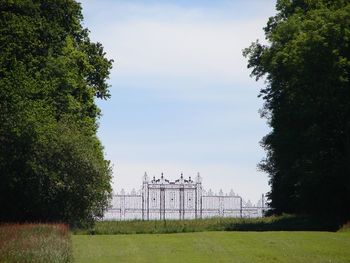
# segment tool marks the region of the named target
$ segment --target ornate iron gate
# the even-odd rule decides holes
[[[230,194],[226,195],[221,191],[217,194],[213,194],[210,190],[207,192],[202,189],[202,182],[199,173],[194,182],[191,178],[185,179],[182,174],[178,180],[172,181],[165,179],[163,173],[159,179],[154,178],[150,180],[145,172],[142,189],[138,194],[135,190],[128,194],[123,191],[119,194],[113,196],[110,209],[109,208],[105,214],[104,220],[125,220],[140,219],[145,220],[190,219],[216,217],[259,217],[263,216],[264,204],[263,197],[257,206],[253,206],[250,202],[244,202],[240,196],[234,194],[232,190]]]
[[[171,182],[163,177],[163,173],[159,180],[154,178],[150,182],[146,174],[144,177],[142,192],[143,200],[143,219],[147,220],[152,219],[175,219],[200,218],[200,210],[201,182],[197,180],[194,182],[191,177],[187,180],[183,178],[183,174],[178,180]]]

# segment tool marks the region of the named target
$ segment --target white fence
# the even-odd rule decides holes
[[[162,173],[160,179],[153,178],[150,182],[146,173],[143,182],[142,190],[138,192],[134,191],[128,194],[123,191],[113,196],[110,208],[105,212],[104,220],[131,220],[135,219],[150,220],[185,219],[207,218],[214,217],[262,217],[265,209],[263,195],[256,205],[252,205],[250,201],[246,202],[239,196],[235,194],[231,190],[230,194],[224,194],[221,190],[217,195],[209,190],[208,192],[202,189],[201,177],[198,174],[195,181],[190,178],[184,179],[182,173],[180,179],[172,182],[164,178]]]

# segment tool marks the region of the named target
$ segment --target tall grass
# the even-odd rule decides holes
[[[0,227],[0,262],[13,263],[17,262],[30,263],[34,262],[39,263],[43,262],[58,263],[72,262],[72,255],[71,240],[69,230],[67,226],[63,224],[2,224]]]
[[[158,220],[152,221],[143,221],[139,220],[127,221],[101,221],[96,223],[95,227],[87,230],[74,230],[75,233],[80,234],[148,234],[193,232],[210,231],[279,231],[283,230],[294,231],[300,230],[317,231],[335,231],[339,228],[339,224],[333,220],[329,220],[314,218],[303,216],[284,215],[282,216],[274,216],[262,218],[218,218],[187,220],[170,220],[162,221]]]
[[[349,221],[344,224],[343,225],[339,231],[342,232],[350,232],[350,221]]]

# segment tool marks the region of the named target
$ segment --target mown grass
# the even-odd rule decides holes
[[[83,230],[76,229],[73,233],[80,234],[101,234],[105,235],[122,234],[148,234],[171,233],[201,232],[206,231],[279,231],[283,230],[296,231],[335,231],[339,229],[340,225],[334,220],[329,220],[304,216],[282,215],[284,216],[259,218],[217,218],[190,220],[142,221],[138,220],[132,221],[105,221],[97,222],[93,229]]]
[[[128,262],[178,262],[184,263],[188,262],[195,263],[217,262],[264,263],[276,262],[289,263],[326,263],[330,262],[337,263],[350,262],[350,232],[290,232],[224,232],[208,232],[165,234],[113,235],[73,235],[74,256],[77,262],[101,263]]]
[[[58,263],[63,263],[72,262],[72,257],[71,238],[68,227],[62,224],[2,224],[0,227],[0,262],[5,263],[30,263],[34,262],[39,263],[43,262]]]

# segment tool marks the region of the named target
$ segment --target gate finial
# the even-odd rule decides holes
[[[143,179],[144,182],[148,182],[148,176],[146,172],[145,173]]]
[[[201,183],[202,179],[199,172],[198,171],[196,178],[196,183]]]

